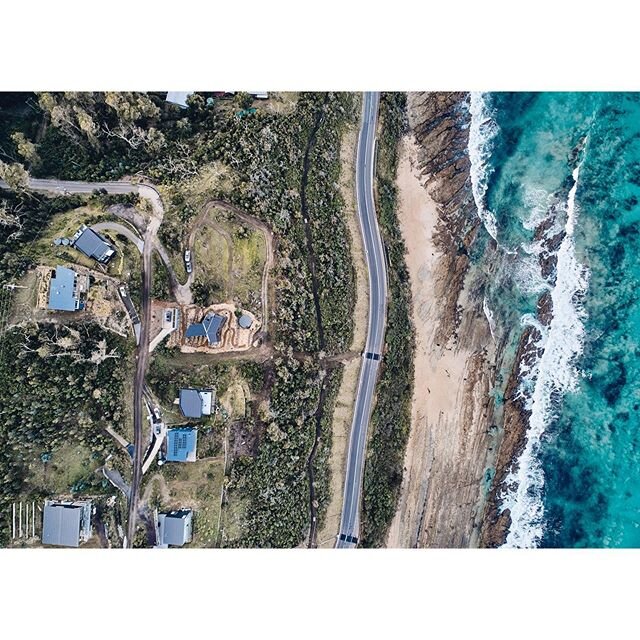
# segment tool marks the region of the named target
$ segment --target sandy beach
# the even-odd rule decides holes
[[[412,317],[416,336],[415,371],[411,430],[406,452],[400,501],[387,538],[388,547],[465,547],[477,545],[484,500],[484,474],[494,455],[495,443],[488,427],[493,408],[489,393],[492,387],[493,344],[488,323],[482,311],[481,301],[466,290],[466,263],[457,257],[454,235],[447,228],[446,214],[430,194],[439,195],[442,184],[423,170],[425,152],[412,132],[401,143],[397,183],[399,195],[398,215],[407,250],[406,259],[411,281],[412,297]],[[448,233],[451,239],[449,250],[443,239]]]

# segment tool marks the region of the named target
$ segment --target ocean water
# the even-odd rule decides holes
[[[535,313],[538,296],[547,290],[554,304],[551,322],[540,327],[539,358],[520,370],[520,392],[531,412],[526,443],[515,472],[509,476],[500,503],[511,510],[512,521],[505,546],[528,547],[640,547],[640,272],[640,95],[617,93],[567,93],[505,94],[473,94],[470,104],[471,119],[469,151],[474,198],[486,232],[498,242],[498,257],[485,297],[485,314],[492,319],[492,331],[508,332],[513,342],[528,323],[537,324]],[[535,230],[544,222],[549,236],[561,238],[550,255],[549,247]],[[550,258],[556,269],[543,274],[539,256]]]

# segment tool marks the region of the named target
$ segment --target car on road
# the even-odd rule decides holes
[[[184,255],[184,260],[187,273],[189,274],[192,272],[191,255],[191,251],[189,250],[185,250]]]
[[[120,295],[124,298],[127,297],[127,291],[126,286],[122,285],[118,287]]]

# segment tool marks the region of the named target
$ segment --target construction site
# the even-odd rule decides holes
[[[245,351],[260,344],[260,336],[261,322],[249,311],[238,312],[233,304],[219,303],[205,308],[195,305],[182,305],[154,300],[151,304],[150,348],[151,352],[167,335],[166,346],[170,348],[178,347],[182,353],[220,353]]]

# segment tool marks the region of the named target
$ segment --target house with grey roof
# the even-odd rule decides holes
[[[115,249],[103,236],[83,224],[73,237],[70,244],[90,258],[94,259],[103,264],[108,263],[111,258],[115,255]]]
[[[48,304],[47,306],[49,310],[60,311],[76,311],[84,308],[84,304],[80,298],[80,291],[87,288],[86,282],[89,278],[83,277],[82,280],[86,283],[82,288],[79,283],[79,275],[71,269],[58,265],[49,282]]]
[[[193,512],[189,509],[181,509],[165,513],[158,514],[157,519],[157,547],[164,548],[170,546],[181,546],[192,541],[192,520]]]
[[[220,343],[222,329],[226,321],[226,317],[209,311],[201,323],[193,323],[189,325],[186,331],[185,337],[189,339],[205,338],[210,346]]]
[[[211,414],[214,400],[214,393],[213,389],[206,389],[184,388],[179,390],[179,395],[178,402],[181,413],[188,418],[194,418],[198,419]]]
[[[46,500],[44,506],[43,515],[42,544],[69,547],[78,547],[81,541],[87,541],[91,535],[91,501],[60,501]]]

